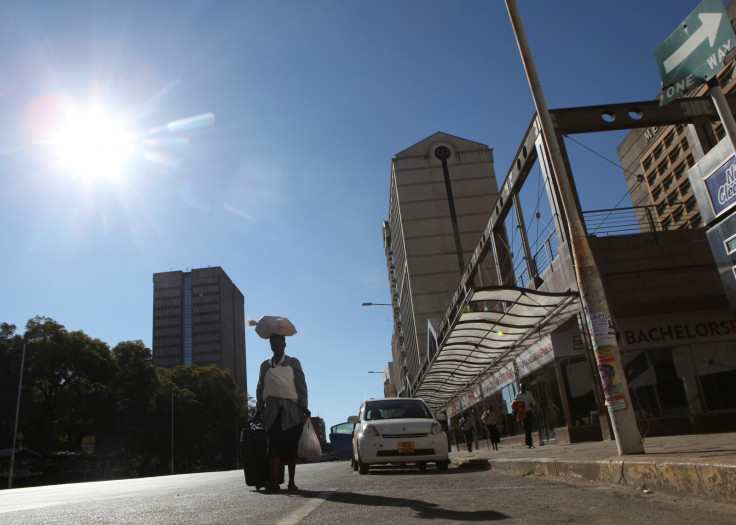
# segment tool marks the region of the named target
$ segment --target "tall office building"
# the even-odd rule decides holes
[[[153,356],[156,366],[173,368],[179,365],[188,366],[193,364],[204,366],[213,364],[222,369],[230,369],[242,393],[247,392],[245,340],[244,296],[220,267],[210,268],[194,269],[190,272],[174,271],[153,274],[154,291],[153,298]]]
[[[702,225],[701,216],[688,176],[688,171],[726,135],[721,121],[710,122],[707,118],[695,123],[632,129],[617,148],[621,164],[624,169],[629,192],[634,207],[649,207],[650,212],[637,214],[642,231],[650,231],[653,225],[656,229],[667,230],[698,228]],[[736,92],[736,73],[735,62],[730,62],[718,73],[717,77],[724,92],[731,94]],[[732,25],[736,17],[736,2],[731,1],[725,8]],[[703,85],[686,96],[706,96],[709,88]]]
[[[498,188],[494,171],[492,150],[485,145],[439,132],[399,153],[392,159],[388,221],[384,222],[383,233],[395,321],[395,331],[393,341],[397,388],[402,395],[410,395],[427,364],[432,331],[443,317],[485,226],[498,196]],[[486,285],[498,284],[497,271],[492,263],[481,276]]]

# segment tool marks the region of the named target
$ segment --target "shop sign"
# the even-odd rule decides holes
[[[621,344],[624,350],[640,350],[665,346],[705,343],[736,340],[736,321],[730,311],[725,310],[694,313],[617,319]]]
[[[549,337],[545,338],[520,354],[516,360],[516,364],[519,376],[522,377],[540,368],[553,360],[554,355],[552,342]]]

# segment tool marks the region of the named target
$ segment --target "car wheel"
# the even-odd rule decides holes
[[[436,466],[438,471],[444,471],[448,470],[449,464],[449,460],[444,460],[446,461],[438,461],[436,462]]]
[[[425,471],[427,467],[427,462],[425,461],[423,462],[419,462],[417,465],[420,471]]]
[[[360,474],[363,475],[368,474],[369,470],[369,465],[364,463],[363,462],[359,460],[358,463],[358,469]]]

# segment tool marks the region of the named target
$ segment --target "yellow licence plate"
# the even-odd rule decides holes
[[[412,442],[399,442],[398,445],[398,453],[402,454],[413,453],[414,451],[414,443]]]

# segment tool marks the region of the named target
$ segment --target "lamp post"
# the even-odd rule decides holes
[[[12,488],[12,483],[14,471],[16,444],[21,396],[26,348],[26,342],[24,339],[22,350],[22,357],[21,361],[19,383],[16,410],[14,429],[8,477],[8,489]]]
[[[392,304],[386,303],[379,303],[365,302],[361,304],[363,305],[361,306],[393,306]]]

